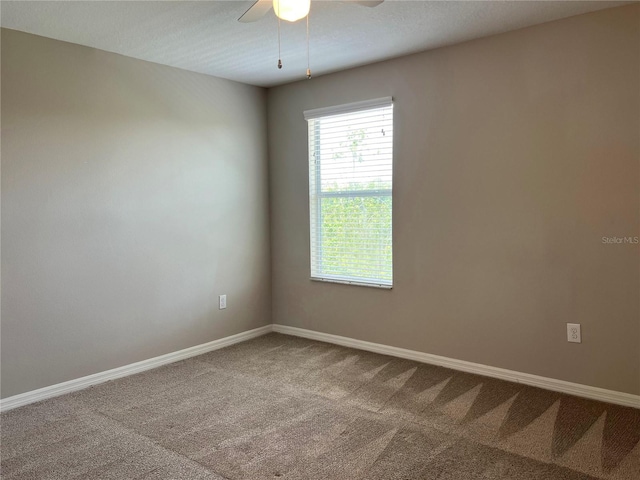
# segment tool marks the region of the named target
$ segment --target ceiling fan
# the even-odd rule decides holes
[[[273,7],[276,14],[280,19],[292,22],[302,19],[308,15],[310,6],[310,0],[257,0],[237,21],[244,23],[249,23],[257,21],[266,15],[269,11]],[[347,0],[347,2],[369,7],[374,7],[382,3],[385,0]]]
[[[309,63],[309,13],[311,0],[257,0],[238,20],[239,22],[246,23],[256,22],[266,15],[269,10],[273,7],[275,13],[278,18],[278,61],[277,65],[278,69],[282,69],[282,65],[280,44],[280,20],[284,20],[290,22],[294,22],[306,17],[307,21],[307,68],[306,73],[307,79],[311,79],[311,71]],[[342,0],[346,2],[371,7],[381,4],[385,0]]]

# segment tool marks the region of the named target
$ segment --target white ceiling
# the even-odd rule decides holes
[[[260,86],[272,86],[306,78],[306,26],[303,20],[294,24],[282,22],[282,70],[277,69],[278,50],[277,23],[272,10],[259,22],[246,24],[236,21],[254,2],[229,0],[207,1],[1,1],[1,26],[88,46],[136,58]],[[387,0],[378,7],[369,8],[343,2],[314,0],[311,7],[310,22],[311,41],[310,46],[312,72],[315,76],[382,60],[597,10],[632,3],[623,1],[419,1]]]

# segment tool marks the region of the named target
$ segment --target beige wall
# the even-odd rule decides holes
[[[589,14],[271,89],[268,96],[271,198],[273,318],[276,322],[640,395],[640,246],[602,244],[602,236],[640,236],[640,8],[636,5]],[[309,282],[307,135],[302,110],[382,97],[395,97],[394,234],[394,290],[387,290]],[[582,323],[583,344],[571,344],[566,341],[566,322]]]
[[[2,398],[156,356],[264,325],[271,322],[282,323],[630,393],[640,394],[640,247],[602,244],[602,236],[640,236],[640,9],[637,5],[585,15],[272,89],[265,104],[265,90],[8,30],[2,30]],[[395,99],[394,289],[390,291],[310,282],[309,275],[306,125],[302,110],[386,96]],[[583,323],[583,344],[566,343],[565,322]],[[271,181],[271,284],[267,177]],[[217,294],[228,294],[229,309],[217,310]],[[270,165],[267,172],[267,105]]]
[[[266,124],[265,90],[9,30],[2,30],[2,397],[6,397],[181,349],[271,323]],[[217,310],[217,294],[228,294],[228,310]]]

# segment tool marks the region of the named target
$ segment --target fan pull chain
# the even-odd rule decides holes
[[[306,18],[307,36],[307,60],[308,60],[307,64],[307,69],[306,73],[307,79],[311,79],[310,61],[309,32],[309,13]]]
[[[277,65],[278,69],[282,69],[281,52],[281,20],[279,16],[278,18],[278,63]],[[280,10],[279,5],[279,0],[278,1],[278,11]]]

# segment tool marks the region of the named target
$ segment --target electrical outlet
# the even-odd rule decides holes
[[[227,298],[226,294],[224,295],[220,295],[219,298],[219,309],[226,309],[227,307]]]
[[[577,343],[581,343],[581,325],[579,324],[567,323],[567,338],[568,342]]]

